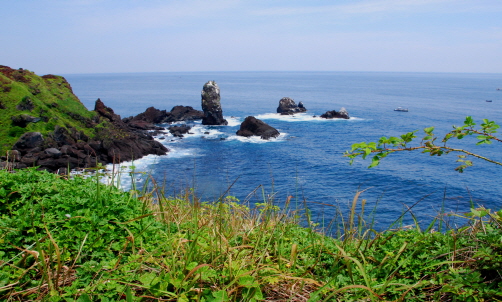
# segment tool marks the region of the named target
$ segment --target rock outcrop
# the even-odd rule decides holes
[[[168,149],[145,132],[128,126],[112,109],[104,105],[102,101],[98,99],[95,106],[96,115],[94,122],[103,127],[96,127],[96,135],[92,139],[73,128],[68,129],[57,126],[54,131],[45,137],[40,132],[29,132],[22,135],[12,148],[18,155],[17,159],[3,159],[10,162],[3,165],[10,164],[12,168],[24,168],[32,166],[38,166],[43,169],[53,172],[58,171],[66,173],[67,169],[95,167],[98,163],[104,164],[138,159],[149,154],[163,155],[167,153]]]
[[[220,100],[220,89],[215,81],[209,81],[203,86],[203,90],[201,92],[201,96],[202,100],[201,103],[204,114],[202,121],[202,125],[227,125],[228,123],[223,117],[221,105]]]
[[[152,136],[143,131],[139,131],[128,126],[119,116],[115,114],[111,108],[107,107],[98,99],[96,102],[95,110],[98,114],[99,118],[99,122],[108,122],[113,126],[106,129],[97,130],[96,138],[101,141],[100,149],[96,150],[101,154],[101,159],[111,162],[129,161],[135,159],[137,159],[149,154],[164,155],[168,150],[162,144],[154,140]]]
[[[0,65],[0,122],[4,134],[0,139],[0,167],[21,168],[36,166],[46,170],[53,171],[77,168],[90,168],[100,164],[138,159],[147,154],[164,154],[168,151],[163,145],[153,139],[145,130],[126,123],[99,99],[96,102],[94,111],[89,111],[74,94],[70,85],[63,76],[47,75],[41,77],[26,69],[15,69]]]
[[[184,138],[184,134],[187,134],[191,128],[190,126],[186,125],[181,125],[179,126],[172,126],[168,128],[169,131],[173,136],[182,138],[183,136]]]
[[[202,120],[204,117],[204,112],[200,111],[201,110],[196,110],[190,106],[181,106],[179,105],[172,108],[170,113],[164,121],[166,123],[172,123],[182,121],[187,121]]]
[[[129,117],[122,120],[130,126],[138,129],[149,130],[162,130],[154,124],[172,123],[184,121],[187,122],[192,121],[199,120],[203,119],[204,115],[203,111],[196,110],[190,106],[174,106],[170,112],[168,112],[165,110],[160,110],[153,107],[147,108],[145,112],[139,114],[133,117]]]
[[[332,111],[328,111],[320,116],[321,118],[330,119],[337,118],[348,119],[350,118],[349,114],[345,108],[343,106],[338,112],[334,110]]]
[[[284,97],[279,101],[279,105],[277,109],[277,113],[279,113],[282,115],[291,115],[296,113],[303,112],[307,111],[302,102],[301,102],[297,105],[295,101],[292,99],[288,97]]]
[[[35,123],[41,120],[41,118],[37,118],[26,114],[20,114],[22,115],[13,116],[11,117],[12,123],[13,126],[17,126],[23,128],[24,128],[30,123]]]
[[[278,130],[267,124],[261,120],[257,119],[253,116],[249,116],[241,123],[240,128],[236,133],[237,135],[246,137],[255,136],[259,136],[263,139],[267,140],[273,137],[274,138],[279,136],[280,134]]]

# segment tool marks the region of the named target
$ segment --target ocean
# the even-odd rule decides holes
[[[366,200],[366,212],[376,209],[375,222],[381,228],[389,227],[409,207],[420,223],[425,224],[440,213],[460,213],[469,211],[470,205],[483,206],[496,210],[501,209],[502,191],[500,184],[502,167],[473,158],[474,165],[461,174],[455,171],[457,155],[453,153],[438,158],[416,152],[404,152],[392,154],[383,160],[379,166],[368,170],[369,160],[356,160],[352,166],[343,154],[353,143],[375,141],[384,136],[396,136],[416,129],[422,137],[424,127],[434,126],[436,134],[440,137],[452,129],[452,125],[462,125],[466,116],[472,116],[478,124],[485,118],[502,124],[502,90],[502,74],[359,72],[168,72],[162,73],[84,74],[65,74],[75,93],[88,109],[93,109],[95,100],[99,98],[123,118],[141,113],[150,106],[168,110],[177,105],[191,106],[201,110],[201,87],[209,80],[215,80],[220,88],[223,114],[229,122],[229,126],[204,126],[196,122],[190,134],[178,140],[167,134],[155,137],[171,150],[166,156],[148,156],[122,166],[131,166],[147,174],[136,174],[133,180],[141,186],[148,175],[164,186],[167,196],[192,187],[203,200],[216,200],[224,194],[234,196],[246,203],[259,203],[268,198],[281,207],[290,195],[295,206],[308,206],[313,220],[325,223],[335,216],[337,209],[346,210],[357,192],[364,190],[360,198]],[[281,137],[267,141],[256,138],[244,138],[234,135],[247,115],[259,118],[280,131]],[[490,145],[475,146],[476,137],[452,141],[452,146],[463,148],[490,158],[501,160],[502,144],[495,142]],[[289,97],[304,104],[308,111],[294,116],[281,116],[275,113],[281,97]],[[338,110],[344,106],[352,118],[348,120],[326,120],[315,117],[329,110]],[[396,107],[408,108],[410,112],[395,112]],[[411,216],[406,215],[403,223],[412,224]],[[126,190],[132,186],[130,180],[123,183]]]

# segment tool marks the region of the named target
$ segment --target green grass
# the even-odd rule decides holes
[[[86,121],[91,119],[95,116],[95,112],[88,110],[73,93],[68,82],[62,76],[41,77],[27,70],[17,70],[12,73],[10,77],[0,72],[0,102],[5,109],[0,109],[0,136],[1,140],[0,153],[3,154],[12,147],[22,133],[27,132],[40,132],[45,135],[53,131],[56,125],[66,128],[74,128],[90,137],[94,135],[94,128],[86,126]],[[25,114],[35,117],[47,118],[36,123],[29,123],[26,128],[18,129],[14,129],[11,117],[20,115]],[[31,100],[34,108],[31,110],[21,110],[16,109],[17,105],[27,99]]]
[[[464,218],[466,226],[435,233],[443,214],[428,226],[419,226],[377,232],[362,221],[366,214],[355,211],[362,202],[356,194],[348,217],[336,217],[340,238],[325,237],[319,230],[324,226],[313,223],[299,213],[308,213],[305,208],[298,209],[291,206],[289,196],[282,210],[264,197],[255,204],[240,201],[230,195],[212,203],[199,200],[190,189],[173,196],[165,196],[161,188],[153,184],[150,190],[123,192],[112,186],[103,185],[94,178],[75,177],[70,179],[49,173],[27,169],[13,173],[0,170],[0,301],[38,300],[59,301],[373,301],[496,301],[502,299],[501,280],[502,253],[501,230],[502,212],[491,212],[485,209],[474,209]]]

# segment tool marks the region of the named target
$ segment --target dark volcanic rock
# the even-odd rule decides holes
[[[56,126],[51,136],[55,143],[56,142],[58,146],[71,145],[75,144],[76,141],[68,131],[67,129],[59,126]]]
[[[170,133],[174,136],[177,137],[184,137],[183,134],[187,134],[191,128],[190,126],[186,125],[182,125],[178,126],[172,126],[168,128]]]
[[[279,113],[282,115],[289,115],[301,112],[303,112],[307,111],[307,110],[301,101],[298,106],[294,100],[288,97],[284,97],[279,101],[279,105],[277,109],[277,113]]]
[[[332,111],[328,111],[320,116],[321,118],[330,119],[336,118],[349,119],[349,114],[343,106],[338,112],[334,110]]]
[[[17,126],[24,128],[30,123],[35,123],[40,121],[42,119],[25,114],[20,114],[22,115],[12,116],[11,119],[12,121],[12,125]]]
[[[208,81],[203,87],[201,94],[202,101],[201,101],[204,114],[202,121],[202,125],[227,125],[228,123],[223,117],[221,105],[220,100],[220,90],[216,82],[212,81]]]
[[[141,130],[163,130],[164,128],[156,126],[153,124],[146,121],[140,120],[132,120],[124,119],[124,122],[130,127]]]
[[[94,150],[100,153],[100,158],[104,159],[108,162],[115,162],[128,161],[140,158],[149,154],[163,155],[167,153],[168,149],[143,131],[128,127],[126,123],[121,120],[120,116],[115,114],[111,108],[105,106],[102,101],[98,99],[95,106],[95,110],[98,114],[100,119],[104,118],[110,122],[114,127],[100,129],[96,135],[97,140],[103,140],[99,150]]]
[[[24,133],[14,145],[12,150],[17,150],[24,154],[30,150],[43,145],[44,141],[42,134],[39,132],[26,132],[28,133]]]
[[[121,119],[119,115],[115,114],[112,108],[105,106],[103,102],[98,98],[95,103],[95,106],[94,111],[98,113],[99,116],[106,119],[114,124],[114,125],[124,129],[127,128],[125,124]]]
[[[190,106],[174,106],[171,111],[171,115],[166,118],[165,122],[171,123],[174,122],[183,121],[187,121],[200,120],[204,118],[204,112],[197,110]]]
[[[62,152],[59,150],[55,148],[47,148],[44,152],[51,157],[55,158],[59,158],[61,156]]]
[[[34,105],[31,99],[26,97],[16,106],[16,108],[17,110],[22,111],[30,111],[34,109]]]
[[[13,167],[38,166],[42,169],[54,172],[61,169],[82,167],[81,168],[95,167],[98,163],[104,164],[115,162],[127,161],[140,158],[149,154],[164,155],[168,150],[162,144],[156,141],[144,131],[131,127],[122,121],[119,115],[115,114],[111,108],[105,106],[103,102],[98,99],[95,106],[97,115],[92,123],[100,123],[103,127],[96,127],[96,136],[91,139],[73,128],[65,128],[56,126],[54,131],[44,138],[39,132],[30,132],[23,134],[13,147],[20,155]]]
[[[236,133],[237,135],[246,137],[255,136],[259,136],[263,139],[267,140],[272,137],[276,137],[280,135],[279,131],[262,121],[252,116],[248,116],[241,124],[240,129]]]
[[[166,110],[160,110],[153,107],[149,107],[145,112],[141,113],[136,116],[123,119],[124,122],[130,126],[138,129],[149,130],[161,130],[164,128],[160,128],[154,125],[156,124],[167,123],[172,123],[182,121],[189,121],[200,120],[204,117],[204,113],[201,111],[193,109],[193,107],[189,106],[176,106],[172,108],[171,112],[167,112]]]
[[[140,121],[149,124],[156,124],[163,123],[166,118],[168,117],[169,113],[164,110],[160,110],[153,107],[148,107],[146,111],[135,116],[130,118],[124,119],[125,122],[130,124],[137,123]]]

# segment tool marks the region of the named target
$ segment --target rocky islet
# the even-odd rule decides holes
[[[240,128],[236,133],[236,135],[247,137],[255,136],[259,136],[263,139],[267,140],[271,138],[275,138],[279,136],[280,132],[278,130],[262,121],[252,116],[249,116],[241,123]]]
[[[282,115],[292,115],[296,113],[306,112],[307,110],[304,106],[302,102],[301,102],[297,105],[295,101],[291,98],[287,97],[283,97],[279,102],[279,105],[277,109],[277,113],[279,113]]]
[[[334,110],[330,111],[328,111],[320,116],[321,118],[330,119],[338,118],[345,119],[350,119],[349,113],[347,111],[343,106],[339,111]]]

